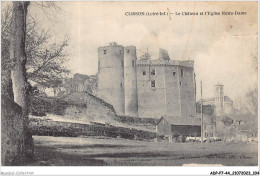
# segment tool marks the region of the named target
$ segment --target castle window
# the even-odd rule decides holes
[[[120,54],[122,54],[122,51],[120,49]]]
[[[127,49],[127,53],[129,53],[129,49]]]
[[[152,80],[151,83],[151,87],[155,87],[155,80]]]
[[[151,75],[155,75],[155,69],[152,69],[151,74]]]
[[[173,76],[177,75],[176,74],[176,72],[173,72]]]
[[[143,71],[143,75],[146,75],[146,71]]]
[[[180,85],[182,85],[182,82],[180,82]]]
[[[132,66],[134,67],[134,59],[132,62]]]
[[[187,83],[185,83],[185,86],[187,86]]]
[[[120,86],[123,87],[122,83],[120,83]]]
[[[104,54],[106,54],[106,50],[104,50]]]
[[[122,60],[121,62],[122,68],[124,66],[124,62]]]
[[[181,76],[184,77],[184,72],[182,68],[181,71]]]

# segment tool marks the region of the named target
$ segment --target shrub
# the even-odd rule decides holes
[[[224,124],[226,126],[231,126],[229,125],[233,124],[233,119],[227,116],[224,116],[222,120],[221,120]]]

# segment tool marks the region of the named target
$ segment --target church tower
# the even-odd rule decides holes
[[[219,84],[215,85],[215,113],[218,117],[219,116],[223,115],[224,111],[224,94],[223,85]]]

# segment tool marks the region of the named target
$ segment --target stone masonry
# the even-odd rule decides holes
[[[190,60],[183,61],[175,60],[170,60],[167,50],[159,49],[159,56],[158,60],[144,59],[137,59],[136,52],[136,47],[132,46],[124,47],[113,42],[108,46],[98,48],[98,55],[99,59],[98,68],[98,97],[113,105],[115,110],[118,115],[123,115],[127,116],[140,117],[160,118],[161,116],[184,117],[195,117],[195,84],[194,61]]]

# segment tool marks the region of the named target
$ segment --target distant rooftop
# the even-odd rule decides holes
[[[162,119],[163,118],[169,123],[172,125],[200,125],[200,120],[195,117],[174,117],[164,116],[157,122],[159,123]]]
[[[206,98],[202,99],[203,101],[204,102],[215,101],[215,98],[213,97],[211,98]],[[224,101],[230,102],[234,102],[231,100],[232,99],[227,96],[224,96]],[[200,102],[202,100],[200,99],[196,102]]]

